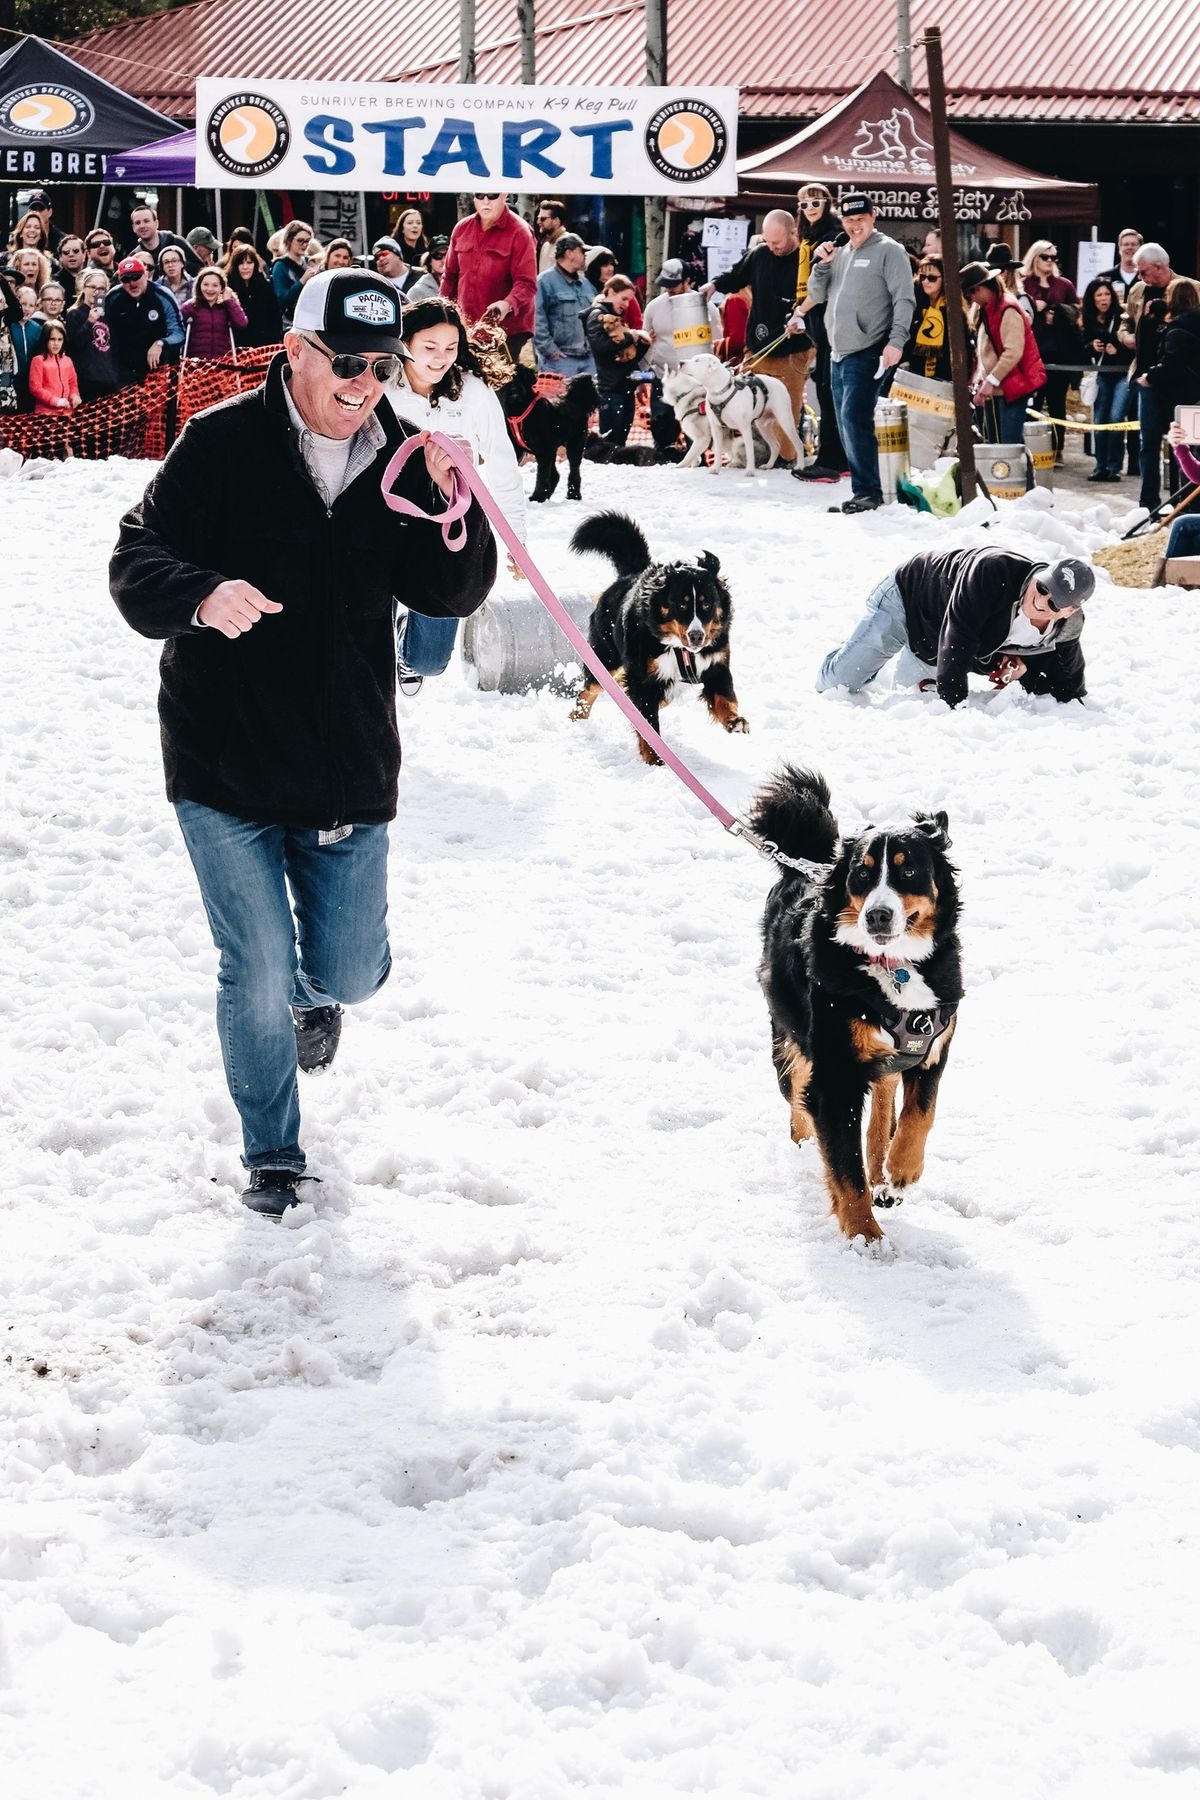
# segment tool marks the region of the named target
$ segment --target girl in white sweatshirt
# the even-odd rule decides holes
[[[397,415],[419,429],[438,430],[469,445],[474,460],[506,519],[523,543],[525,538],[525,495],[502,407],[484,376],[484,362],[469,341],[463,317],[454,302],[441,298],[428,298],[404,307],[400,332],[409,354],[389,398]],[[442,673],[453,651],[458,622],[409,612],[398,620],[397,654],[400,691],[408,697],[418,692],[424,676]],[[510,556],[509,572],[519,574]]]

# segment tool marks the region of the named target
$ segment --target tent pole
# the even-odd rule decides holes
[[[97,205],[96,213],[92,229],[94,230],[100,227],[103,215],[107,190],[107,185],[101,185]]]
[[[218,187],[214,192],[216,232],[219,242],[223,249],[225,242],[223,224],[222,191]]]
[[[184,220],[183,211],[183,188],[176,188],[176,218],[175,229],[177,234],[182,236]]]

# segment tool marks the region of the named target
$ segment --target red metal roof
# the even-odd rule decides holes
[[[915,32],[926,13],[943,28],[950,113],[958,120],[1199,122],[1200,118],[1200,5],[1197,0],[1109,0],[1042,0],[1034,12],[999,13],[972,0],[928,0],[913,9]],[[195,75],[286,79],[448,81],[457,75],[458,0],[319,0],[196,0],[193,4],[85,36],[70,47],[81,61],[146,103],[179,119],[193,117]],[[741,88],[743,116],[807,119],[822,112],[880,68],[894,68],[894,7],[887,0],[675,0],[670,0],[668,52],[671,84],[729,84]],[[537,0],[538,79],[560,85],[639,84],[644,70],[644,0]],[[519,48],[513,0],[478,0],[477,80],[494,83],[519,81]],[[914,54],[914,87],[926,97],[924,57]]]

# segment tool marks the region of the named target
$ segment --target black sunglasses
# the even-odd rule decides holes
[[[303,341],[321,353],[330,364],[334,376],[340,380],[353,380],[370,369],[379,383],[384,384],[392,380],[399,370],[402,358],[395,354],[387,354],[376,357],[373,361],[362,355],[347,353],[332,353],[314,338],[306,337]]]
[[[472,196],[474,200],[485,200],[489,201],[499,199],[499,193],[476,193]]]
[[[121,275],[119,278],[122,284],[130,284],[135,283],[140,280],[146,275],[147,271],[143,270],[136,274],[130,273]]]
[[[919,275],[919,281],[924,284],[941,281],[942,277],[936,273],[928,273]]]
[[[86,248],[91,249],[105,247],[113,247],[113,240],[110,238],[96,238],[87,240]]]

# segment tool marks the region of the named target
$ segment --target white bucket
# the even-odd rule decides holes
[[[1023,432],[1025,447],[1030,458],[1035,486],[1053,489],[1054,485],[1055,445],[1053,427],[1042,421],[1030,421],[1025,424]]]
[[[892,400],[903,401],[908,410],[909,445],[912,467],[929,471],[955,438],[954,391],[951,383],[919,375],[907,369],[899,369],[888,393]]]
[[[545,687],[564,695],[575,691],[578,660],[574,649],[535,594],[491,599],[465,621],[460,647],[467,684],[483,691],[522,693]],[[595,599],[584,593],[559,596],[573,622],[585,633]]]
[[[707,299],[694,290],[670,297],[673,344],[676,356],[682,361],[699,354],[712,352],[713,344]]]

